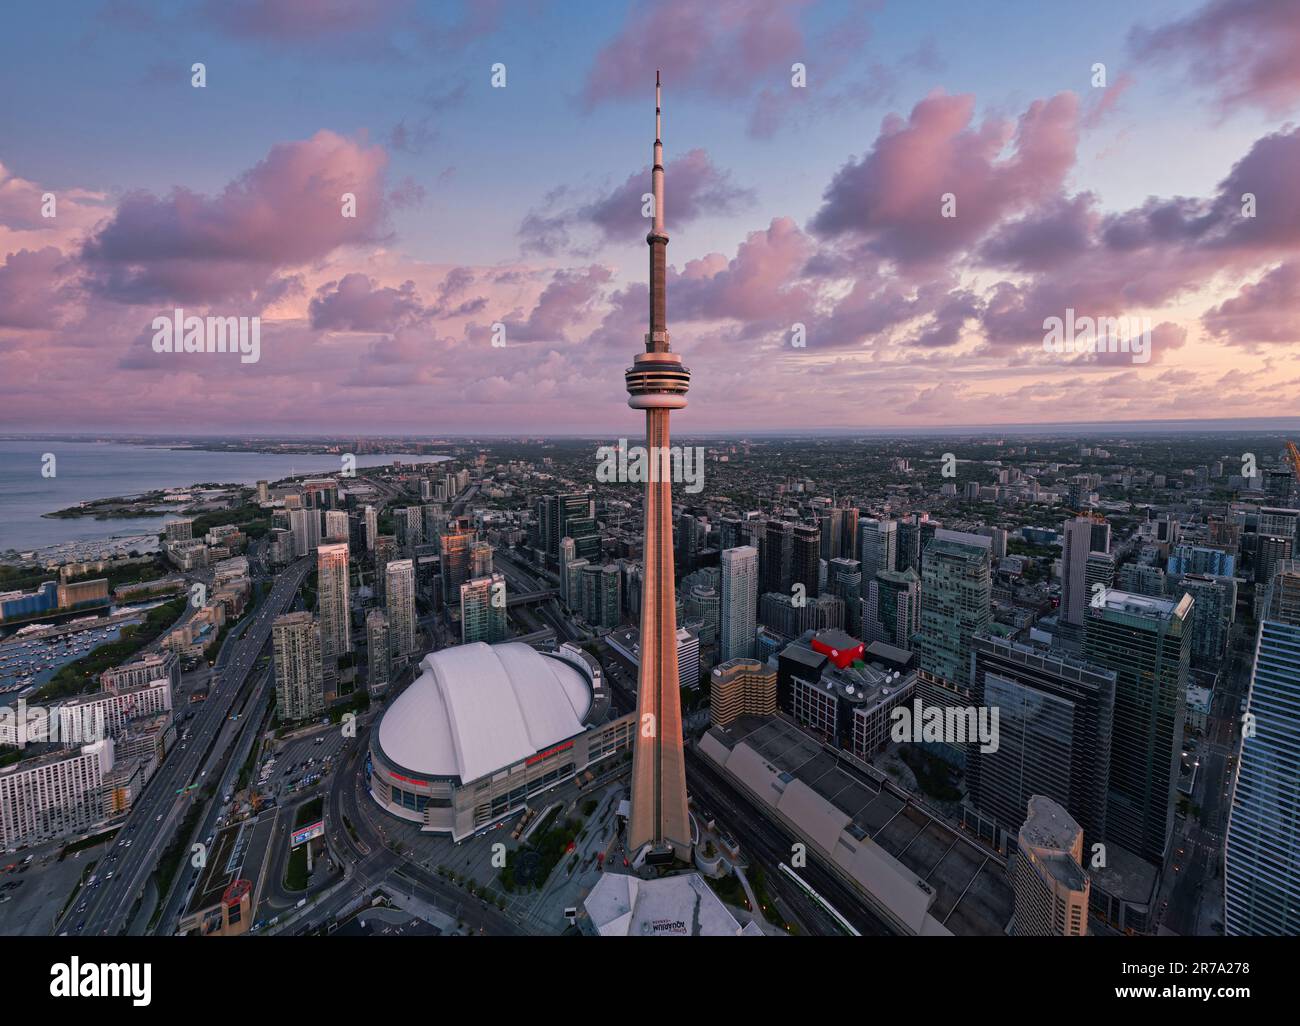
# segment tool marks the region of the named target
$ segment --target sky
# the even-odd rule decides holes
[[[35,3],[7,0],[0,24],[0,432],[460,434],[641,433],[641,416],[627,407],[622,373],[644,345],[648,300],[643,196],[650,188],[655,69],[662,69],[671,340],[693,374],[688,407],[672,417],[677,434],[1295,416],[1300,403],[1300,3],[1295,0],[1095,0],[1044,4],[1037,0],[749,0],[475,0],[202,0]],[[260,318],[258,359],[220,352],[161,352],[156,321],[179,310],[194,318]]]

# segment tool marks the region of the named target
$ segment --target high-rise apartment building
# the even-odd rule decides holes
[[[320,511],[314,508],[301,508],[288,511],[290,527],[293,534],[295,556],[300,557],[307,555],[317,548],[320,542]]]
[[[1175,594],[1191,594],[1194,600],[1192,612],[1192,666],[1200,668],[1215,669],[1222,663],[1235,615],[1237,583],[1233,577],[1219,577],[1197,574],[1187,574],[1179,581]]]
[[[293,722],[318,716],[324,711],[325,705],[322,669],[322,646],[320,625],[309,612],[301,611],[281,615],[272,622],[273,653],[278,715],[281,722]]]
[[[349,520],[347,512],[343,510],[326,510],[325,515],[325,540],[329,542],[349,542]]]
[[[349,557],[347,542],[321,544],[317,550],[318,599],[322,653],[322,671],[326,684],[326,691],[332,690],[331,685],[337,681],[338,661],[351,650]]]
[[[724,550],[721,554],[720,660],[724,662],[753,655],[758,599],[758,550],[753,546],[746,545]]]
[[[921,625],[916,637],[919,669],[916,693],[924,708],[966,707],[971,705],[971,655],[973,638],[991,623],[991,539],[982,536],[939,529],[924,551],[921,590]],[[947,740],[939,743],[925,743],[932,752],[961,768],[969,745]]]
[[[724,661],[712,670],[710,696],[711,718],[713,726],[725,727],[742,715],[775,716],[777,704],[777,671],[754,658],[743,657]]]
[[[492,545],[483,541],[475,541],[470,548],[470,577],[477,578],[490,576],[494,571],[494,550]]]
[[[921,582],[915,570],[909,569],[897,571],[878,571],[873,580],[864,583],[861,622],[861,639],[865,642],[881,642],[909,651],[913,649],[915,636],[920,629],[921,597]]]
[[[389,561],[385,574],[385,610],[389,626],[390,650],[396,662],[402,664],[417,654],[417,633],[418,627],[415,600],[415,564],[411,558]]]
[[[856,560],[839,557],[834,557],[829,561],[827,571],[827,590],[842,599],[845,605],[845,626],[851,632],[859,627],[862,617],[862,590],[863,580],[860,563]]]
[[[374,591],[376,600],[382,603],[385,599],[385,581],[386,567],[389,562],[397,557],[397,544],[395,535],[378,535],[374,547]]]
[[[367,504],[363,509],[364,538],[366,551],[373,551],[376,545],[378,536],[378,521],[376,507]]]
[[[1082,628],[1091,596],[1087,590],[1087,567],[1089,555],[1092,551],[1092,530],[1094,523],[1091,517],[1079,516],[1065,522],[1062,537],[1062,555],[1060,619],[1076,628]]]
[[[880,520],[872,518],[863,518],[858,523],[858,551],[864,581],[871,581],[879,571],[897,569],[898,522],[893,520]]]
[[[495,643],[506,639],[508,635],[506,599],[506,581],[502,574],[494,573],[487,576],[471,579],[460,586],[461,636],[462,645],[477,642]]]
[[[472,550],[475,540],[475,532],[467,518],[459,518],[449,524],[441,539],[443,590],[443,601],[450,606],[458,601],[460,585],[471,578],[472,570]]]
[[[1012,875],[1015,904],[1011,933],[1017,936],[1084,936],[1087,932],[1090,880],[1082,865],[1084,834],[1079,825],[1060,804],[1045,796],[1032,796],[1028,803],[1028,813],[1020,830]]]
[[[1225,851],[1225,933],[1229,935],[1257,935],[1294,936],[1300,933],[1300,561],[1281,564],[1271,582],[1260,620],[1240,758],[1233,790]]]
[[[990,539],[972,534],[940,529],[926,548],[924,555],[924,572],[921,584],[921,621],[917,647],[921,671],[963,687],[969,684],[971,643],[975,634],[985,629],[991,621]]]
[[[8,767],[0,775],[0,845],[12,849],[88,830],[111,816],[115,810],[112,806],[113,789],[109,784],[115,761],[115,748],[113,739],[103,738],[74,752],[58,751]]]
[[[372,609],[367,613],[366,624],[368,663],[368,689],[371,695],[383,694],[388,688],[391,682],[391,644],[388,627],[388,619],[381,609]]]

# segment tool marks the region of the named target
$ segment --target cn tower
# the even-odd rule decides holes
[[[644,564],[636,734],[634,743],[628,852],[639,858],[642,853],[649,864],[665,864],[691,858],[691,837],[687,806],[678,671],[669,438],[669,412],[685,407],[690,375],[679,354],[670,353],[666,317],[666,247],[669,240],[664,228],[664,175],[659,76],[656,72],[656,132],[652,178],[654,204],[653,227],[646,237],[649,248],[649,330],[645,337],[645,352],[637,354],[625,375],[630,407],[646,412],[646,434],[650,468],[645,495]]]

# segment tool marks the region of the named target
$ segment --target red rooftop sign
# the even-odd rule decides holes
[[[865,648],[864,643],[858,642],[847,648],[836,648],[813,637],[811,644],[814,650],[829,657],[839,669],[843,669],[855,661],[863,659]],[[853,641],[852,637],[847,639]]]

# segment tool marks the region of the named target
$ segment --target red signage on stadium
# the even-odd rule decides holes
[[[542,752],[537,753],[526,760],[526,765],[530,766],[547,758],[555,754],[573,747],[574,742],[570,740]]]
[[[409,784],[422,787],[427,786],[427,782],[422,780],[407,778],[399,774],[394,773],[390,773],[391,777]]]

